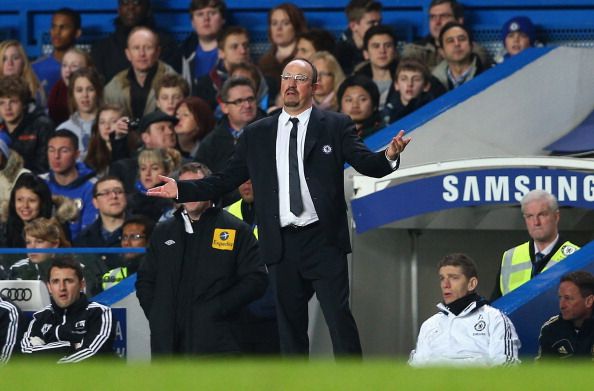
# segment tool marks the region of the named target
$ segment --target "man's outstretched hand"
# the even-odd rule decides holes
[[[403,152],[406,147],[411,140],[411,137],[404,137],[404,130],[400,130],[398,134],[394,136],[387,148],[386,152],[386,156],[391,160],[395,160],[401,152]]]
[[[164,198],[177,198],[178,193],[178,189],[176,181],[172,178],[160,175],[158,177],[164,184],[147,190],[147,195],[152,196]]]

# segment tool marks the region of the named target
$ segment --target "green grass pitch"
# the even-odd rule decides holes
[[[306,361],[286,360],[200,360],[181,360],[155,363],[91,362],[74,365],[57,365],[52,362],[33,360],[17,359],[0,369],[0,390],[123,390],[129,391],[146,390],[360,390],[368,391],[383,390],[531,390],[594,390],[594,362],[567,362],[552,364],[537,364],[527,363],[511,368],[434,368],[414,369],[407,366],[403,361],[389,360],[366,360],[362,362],[319,360]]]

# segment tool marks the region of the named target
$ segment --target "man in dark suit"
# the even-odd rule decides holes
[[[149,190],[149,195],[171,198],[177,197],[179,202],[213,199],[231,190],[250,178],[256,197],[256,213],[259,224],[261,254],[276,284],[277,313],[282,352],[286,354],[307,354],[309,350],[307,331],[308,321],[308,300],[316,293],[330,331],[335,355],[361,355],[361,348],[357,328],[349,307],[348,271],[346,254],[351,251],[344,193],[343,169],[345,161],[364,174],[380,178],[398,167],[399,155],[411,139],[404,137],[404,130],[395,136],[385,150],[375,153],[370,151],[356,135],[354,123],[345,115],[312,109],[313,94],[317,86],[317,71],[307,60],[298,59],[290,62],[285,68],[281,77],[281,91],[284,101],[283,112],[248,125],[237,143],[235,152],[224,170],[203,180],[175,182],[172,178],[162,177],[166,184]]]

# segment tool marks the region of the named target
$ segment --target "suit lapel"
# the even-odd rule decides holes
[[[318,141],[320,130],[324,126],[325,118],[322,111],[319,110],[314,107],[312,110],[309,120],[308,125],[304,147],[304,153],[303,160],[306,161],[308,156],[314,148]]]

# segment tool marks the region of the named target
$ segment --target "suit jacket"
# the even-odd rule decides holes
[[[344,163],[348,163],[362,174],[375,177],[382,177],[393,171],[383,151],[375,153],[369,150],[356,134],[354,122],[347,116],[339,113],[324,111],[313,108],[308,124],[303,157],[305,178],[317,213],[328,243],[340,247],[346,254],[351,251],[347,218],[347,206],[344,196]],[[276,166],[276,140],[279,114],[262,119],[247,126],[238,141],[235,152],[224,170],[202,180],[194,181],[179,181],[178,186],[178,203],[199,200],[210,200],[235,188],[250,177],[254,191],[256,212],[259,224],[261,253],[265,263],[270,264],[279,263],[282,252],[282,245],[279,215],[278,181]]]

